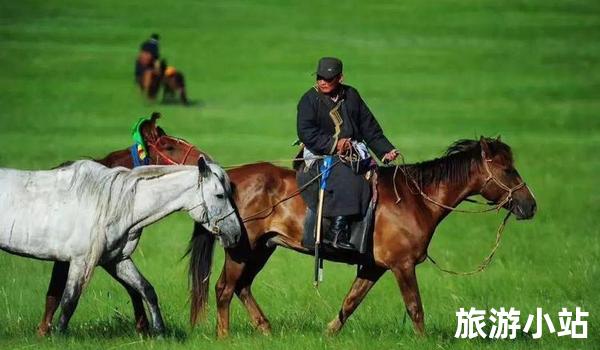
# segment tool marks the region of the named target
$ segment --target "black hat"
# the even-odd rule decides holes
[[[319,60],[316,74],[321,77],[326,79],[330,79],[342,73],[343,66],[342,61],[337,58],[331,57],[324,57]]]

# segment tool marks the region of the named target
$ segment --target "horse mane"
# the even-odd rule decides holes
[[[96,162],[89,160],[80,160],[71,163],[60,168],[56,171],[73,171],[72,175],[69,180],[67,190],[75,195],[77,199],[82,203],[95,203],[96,208],[94,220],[99,224],[98,227],[106,227],[102,223],[117,222],[122,218],[133,216],[133,207],[137,181],[126,175],[129,170],[122,167],[112,168],[108,168]],[[102,250],[103,240],[105,235],[102,231],[95,235],[95,240],[92,245],[90,261],[97,261],[100,257],[99,255]]]
[[[137,184],[140,180],[148,180],[162,177],[174,173],[193,169],[193,166],[153,166],[139,167],[132,170],[123,167],[109,168],[90,160],[80,160],[59,169],[73,169],[73,174],[70,180],[69,190],[73,191],[80,200],[97,202],[99,207],[97,220],[117,220],[122,217],[132,215],[134,199],[136,194]]]
[[[139,179],[148,180],[162,177],[169,174],[176,173],[182,171],[188,170],[194,166],[184,165],[150,165],[125,170],[130,172],[132,176]]]
[[[217,164],[210,161],[210,158],[207,163],[210,168],[212,173],[216,176],[223,186],[224,189],[228,195],[232,195],[233,193],[233,188],[229,177],[226,171]]]
[[[449,146],[441,157],[435,159],[422,162],[405,165],[407,172],[417,183],[421,188],[430,185],[438,185],[442,182],[448,181],[458,183],[464,183],[468,180],[471,168],[481,161],[481,147],[480,140],[462,139],[456,141]],[[497,139],[491,138],[482,138],[487,145],[491,153],[486,156],[491,157],[499,156],[512,165],[513,159],[512,152],[509,146]]]
[[[189,170],[191,167],[194,168],[194,166],[186,165],[151,165],[149,166],[138,167],[131,170],[132,175],[145,180],[159,178],[166,175],[182,171]],[[226,192],[230,194],[232,191],[231,183],[228,175],[218,164],[214,163],[208,162],[208,166],[210,167],[211,171],[218,179],[222,184]]]

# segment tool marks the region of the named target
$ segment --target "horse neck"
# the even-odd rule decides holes
[[[111,168],[118,166],[122,166],[128,168],[133,168],[133,161],[131,157],[131,153],[129,149],[124,149],[112,152],[105,157],[104,158],[95,160],[97,162]]]
[[[479,164],[473,164],[470,169],[468,176],[461,181],[453,181],[449,179],[440,180],[438,183],[426,185],[422,190],[429,199],[423,198],[424,202],[431,210],[434,215],[438,217],[436,222],[440,221],[453,210],[447,207],[454,208],[471,195],[478,194],[481,188],[482,180],[482,172]]]
[[[151,224],[176,211],[186,208],[186,204],[190,202],[192,190],[197,188],[198,180],[197,172],[191,171],[178,171],[155,178],[143,179],[139,179],[136,188],[133,210],[132,221],[130,232],[133,232]]]

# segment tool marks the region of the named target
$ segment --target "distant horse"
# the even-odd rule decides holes
[[[355,281],[344,300],[338,315],[328,325],[329,333],[337,333],[385,271],[391,270],[396,278],[408,313],[418,334],[424,334],[424,315],[414,267],[426,259],[428,247],[437,226],[451,212],[420,195],[417,186],[432,200],[447,206],[456,206],[469,196],[478,194],[510,211],[520,219],[532,218],[536,210],[536,201],[515,168],[510,147],[498,139],[482,138],[478,140],[459,140],[449,147],[443,157],[399,168],[385,167],[379,169],[378,184],[378,200],[373,237],[372,258],[366,261],[352,258],[338,259],[352,264],[360,264]],[[222,338],[229,333],[229,306],[234,293],[239,297],[257,328],[266,333],[270,332],[270,325],[251,292],[252,282],[278,245],[307,254],[315,253],[301,245],[306,206],[298,194],[295,171],[264,163],[247,165],[227,171],[234,186],[234,198],[247,232],[247,241],[227,250],[223,270],[216,285],[217,307],[217,335]],[[211,267],[201,266],[191,259],[190,266],[195,283],[192,291],[200,300],[192,305],[192,324],[206,305],[206,296],[196,291],[204,288]],[[197,225],[191,244],[193,251],[207,251],[205,244],[196,248],[196,241],[214,239]],[[397,202],[396,194],[402,199]]]
[[[160,69],[162,81],[163,95],[162,103],[175,101],[177,96],[182,104],[186,105],[190,104],[187,98],[185,79],[183,73],[174,67],[167,64],[166,60],[162,59],[160,62]]]
[[[140,127],[140,132],[147,145],[151,164],[160,165],[195,165],[201,156],[208,160],[212,161],[209,155],[199,150],[193,145],[182,139],[167,135],[164,130],[156,125],[156,121],[161,115],[155,111],[149,121],[143,122]],[[64,291],[69,269],[69,262],[58,261],[54,263],[51,280],[46,295],[46,304],[44,314],[38,328],[38,334],[43,336],[49,333],[52,320]],[[144,307],[142,295],[127,285],[112,272],[108,271],[111,276],[124,286],[130,295],[133,306],[137,332],[143,332],[147,330],[149,322]],[[128,148],[112,152],[103,158],[95,161],[109,167],[123,166],[130,169],[134,167],[134,163],[131,150]],[[146,281],[145,288],[149,294],[155,295],[154,289],[150,283]],[[159,309],[157,301],[151,308]],[[208,262],[198,261],[199,264],[208,264]],[[134,265],[133,259],[130,264]]]
[[[183,73],[172,66],[167,65],[166,60],[162,59],[143,69],[140,75],[137,79],[138,85],[145,96],[152,101],[156,99],[161,88],[163,89],[162,103],[175,102],[177,97],[184,106],[190,104],[187,96],[185,80]]]
[[[48,171],[23,171],[8,169],[0,169],[0,249],[18,255],[45,260],[70,262],[68,278],[61,302],[62,313],[58,326],[59,331],[65,331],[76,307],[81,293],[88,282],[96,265],[101,265],[116,278],[142,295],[150,305],[154,330],[161,333],[164,329],[163,319],[157,306],[155,294],[146,289],[147,283],[129,258],[137,245],[143,228],[176,211],[184,210],[205,229],[235,235],[242,229],[229,198],[230,185],[226,173],[219,167],[200,158],[197,166],[156,166],[142,167],[131,170],[123,168],[109,168],[89,160],[78,161],[68,166]]]

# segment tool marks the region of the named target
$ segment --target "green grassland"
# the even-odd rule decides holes
[[[417,270],[426,316],[427,338],[415,337],[394,278],[386,273],[337,337],[327,337],[323,331],[338,310],[354,276],[354,267],[327,262],[325,281],[318,293],[311,287],[312,258],[279,248],[258,278],[253,291],[273,325],[273,335],[266,338],[253,330],[240,303],[233,301],[231,338],[225,341],[215,340],[214,292],[206,322],[192,330],[188,324],[186,259],[181,259],[193,226],[186,214],[176,214],[147,229],[133,258],[156,289],[170,331],[163,339],[141,338],[134,331],[130,302],[124,290],[99,269],[82,298],[67,335],[38,339],[34,332],[41,315],[51,264],[0,253],[0,348],[148,348],[298,349],[321,348],[513,349],[600,348],[600,275],[599,200],[597,182],[600,165],[600,3],[592,1],[404,1],[327,3],[314,1],[147,1],[137,3],[113,1],[1,1],[0,10],[0,166],[42,170],[82,156],[98,157],[130,145],[129,129],[136,119],[158,109],[164,115],[160,123],[169,133],[187,139],[215,157],[223,165],[292,157],[295,153],[295,106],[302,93],[311,86],[317,58],[332,54],[344,59],[346,82],[358,88],[391,139],[411,163],[439,156],[454,139],[500,135],[513,149],[518,170],[536,194],[539,211],[533,221],[510,222],[495,260],[486,272],[469,278],[444,275],[425,262]],[[512,306],[522,311],[521,324],[539,306],[551,315],[557,329],[559,308],[580,306],[589,312],[587,341],[559,337],[546,331],[539,341],[521,334],[516,340],[455,340],[456,310],[473,306],[483,309]],[[463,270],[474,268],[489,250],[503,214],[471,215],[456,213],[441,223],[429,251],[442,265]],[[133,83],[133,63],[139,43],[154,31],[161,33],[161,54],[186,74],[190,97],[197,102],[193,107],[153,104],[142,99]],[[217,246],[213,282],[221,266],[224,252]]]

